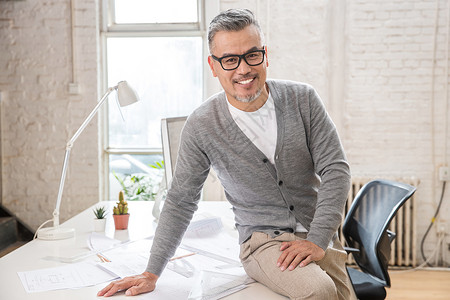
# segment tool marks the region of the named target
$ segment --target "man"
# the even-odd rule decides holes
[[[276,292],[294,299],[351,299],[353,295],[345,268],[346,253],[337,239],[336,232],[341,220],[350,180],[349,168],[336,130],[316,92],[308,85],[287,81],[266,80],[267,54],[262,31],[250,10],[227,10],[211,21],[208,33],[210,53],[208,60],[213,76],[218,77],[224,91],[211,97],[190,115],[183,129],[176,169],[159,222],[146,272],[140,275],[126,278],[108,285],[98,295],[109,296],[120,290],[126,290],[126,295],[134,295],[153,290],[159,277],[168,261],[173,255],[196,209],[202,187],[211,166],[215,169],[233,208],[241,246],[240,258],[248,275]]]

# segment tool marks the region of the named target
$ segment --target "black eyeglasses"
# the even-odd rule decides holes
[[[211,55],[212,58],[220,63],[223,69],[228,71],[233,70],[238,68],[240,64],[242,59],[250,66],[255,66],[259,65],[264,62],[265,50],[253,50],[248,52],[241,55],[227,55],[220,58],[213,55]]]

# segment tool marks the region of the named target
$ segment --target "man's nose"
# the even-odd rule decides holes
[[[237,69],[237,72],[240,74],[246,74],[250,72],[251,70],[251,68],[243,58],[242,57],[240,64]]]

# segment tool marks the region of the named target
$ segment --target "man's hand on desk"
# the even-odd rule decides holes
[[[120,280],[111,283],[102,290],[98,292],[97,296],[103,296],[108,297],[113,295],[117,292],[122,290],[126,290],[125,294],[128,296],[132,296],[144,293],[153,291],[155,288],[156,282],[159,277],[158,276],[148,272],[145,272],[140,275],[126,277]]]

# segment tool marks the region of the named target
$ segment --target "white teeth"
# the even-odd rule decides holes
[[[237,82],[240,84],[247,84],[251,82],[252,80],[253,82],[253,79],[250,79],[246,80]]]

